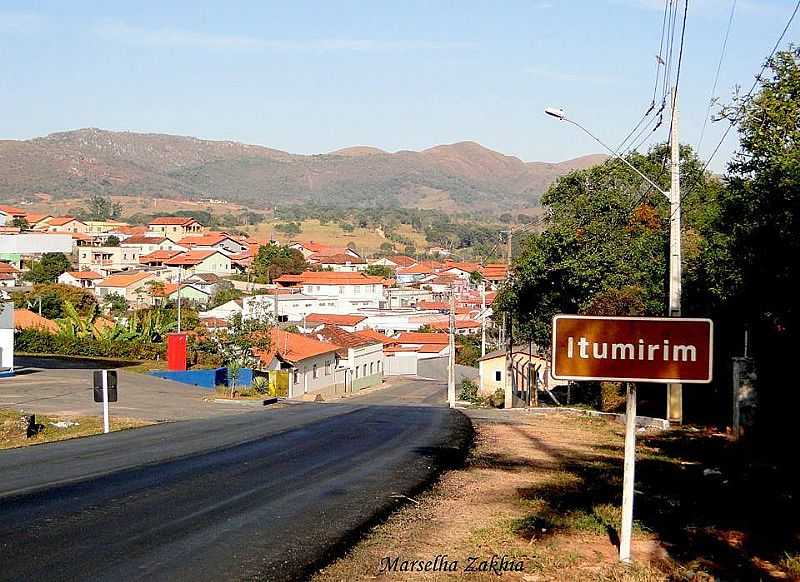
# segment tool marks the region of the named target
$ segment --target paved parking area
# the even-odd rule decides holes
[[[18,410],[31,413],[75,415],[102,415],[102,405],[93,401],[92,386],[92,369],[58,369],[24,368],[17,370],[17,375],[10,378],[0,378],[0,408]],[[152,420],[174,420],[195,419],[253,411],[252,407],[233,404],[222,404],[203,401],[211,392],[187,385],[137,373],[118,370],[119,401],[110,405],[112,415]]]

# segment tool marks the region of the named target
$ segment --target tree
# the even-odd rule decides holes
[[[111,198],[97,194],[91,196],[85,209],[78,213],[79,217],[84,220],[95,220],[102,221],[119,218],[122,209],[121,204],[113,202]]]
[[[32,262],[29,267],[23,278],[27,281],[37,284],[52,283],[62,274],[71,268],[71,263],[64,253],[52,252],[47,252],[42,255],[40,260]]]
[[[280,232],[282,232],[288,235],[293,236],[301,233],[301,227],[299,223],[295,222],[287,222],[278,224],[275,228]]]
[[[233,300],[239,299],[244,295],[241,291],[231,286],[229,287],[219,289],[212,298],[210,306],[213,308]]]
[[[597,295],[630,286],[636,287],[646,315],[663,315],[665,311],[665,289],[669,210],[665,196],[649,189],[635,173],[618,160],[611,160],[601,165],[567,174],[548,189],[541,202],[549,207],[545,230],[540,234],[532,234],[522,240],[520,254],[514,266],[514,276],[502,291],[496,303],[497,310],[511,313],[526,338],[545,346],[549,345],[551,318],[556,313],[578,313],[587,310]],[[684,246],[684,260],[689,263],[698,259],[707,226],[717,211],[717,200],[722,187],[717,179],[705,173],[701,163],[688,147],[681,146],[681,179],[684,184],[694,184],[694,188],[686,191],[684,202],[685,240],[693,242]],[[660,144],[646,154],[630,153],[627,160],[646,174],[657,178],[662,188],[667,189],[669,147]]]
[[[308,266],[301,252],[286,246],[270,245],[264,245],[259,248],[258,252],[251,265],[251,273],[257,282],[267,283],[284,274],[299,274],[306,270]]]
[[[256,313],[256,317],[245,319],[238,312],[230,318],[226,329],[204,339],[199,347],[219,356],[228,368],[229,378],[234,377],[233,382],[229,381],[232,398],[235,387],[235,378],[241,368],[254,367],[258,364],[260,352],[268,352],[271,346],[271,317],[265,313],[260,314]]]
[[[105,296],[102,303],[105,310],[115,316],[123,314],[128,311],[128,304],[126,299],[118,293],[112,293]]]
[[[394,271],[391,267],[383,265],[376,265],[369,265],[365,272],[367,275],[385,278],[390,278],[394,277]]]
[[[105,246],[112,247],[116,247],[120,246],[120,240],[117,236],[113,235],[111,235],[107,237],[106,241]]]
[[[11,226],[18,228],[22,230],[26,230],[30,229],[30,225],[26,217],[15,217],[11,222]]]
[[[470,284],[474,287],[478,287],[484,280],[483,275],[478,271],[474,271],[470,273],[469,280]]]
[[[765,430],[776,430],[775,436],[794,422],[793,413],[800,401],[796,392],[780,389],[793,377],[796,345],[800,339],[800,315],[798,311],[797,290],[800,283],[800,268],[797,258],[800,248],[800,85],[800,47],[775,53],[761,79],[759,90],[752,95],[736,96],[733,103],[722,109],[721,116],[738,125],[740,148],[728,168],[727,187],[721,198],[720,211],[709,229],[715,233],[704,247],[700,263],[693,275],[694,287],[701,299],[706,298],[722,331],[721,340],[729,342],[729,353],[741,355],[744,329],[749,331],[753,356],[758,366],[759,413],[770,421],[758,423]]]

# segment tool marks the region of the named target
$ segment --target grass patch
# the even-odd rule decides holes
[[[794,579],[800,579],[800,554],[791,554],[787,552],[782,560],[781,559],[780,566]]]
[[[19,412],[7,410],[0,410],[0,449],[7,449],[59,441],[99,434],[103,433],[103,424],[102,417],[84,416],[36,415],[36,424],[41,426],[39,432],[33,436],[27,437],[23,424],[23,415]],[[111,417],[110,422],[110,430],[115,431],[131,429],[155,424],[154,422],[138,419]]]

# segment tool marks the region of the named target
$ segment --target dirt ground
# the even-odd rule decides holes
[[[385,579],[441,580],[446,579],[494,580],[500,577],[512,580],[754,580],[794,579],[797,555],[783,550],[799,540],[794,523],[787,523],[786,535],[768,545],[749,515],[737,515],[737,519],[722,518],[713,500],[728,501],[727,494],[719,494],[719,488],[736,487],[724,463],[728,440],[723,436],[691,431],[639,432],[633,564],[627,567],[617,561],[622,469],[622,426],[609,421],[580,416],[492,413],[473,419],[477,438],[463,468],[447,472],[436,485],[374,528],[350,553],[317,573],[316,582]]]

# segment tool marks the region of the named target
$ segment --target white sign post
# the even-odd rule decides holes
[[[108,370],[102,370],[102,384],[103,406],[103,417],[104,433],[110,433],[109,412],[108,383]]]
[[[632,383],[627,383],[624,453],[622,511],[619,558],[621,562],[631,563],[631,545],[634,499],[635,463],[636,429],[636,385]]]

